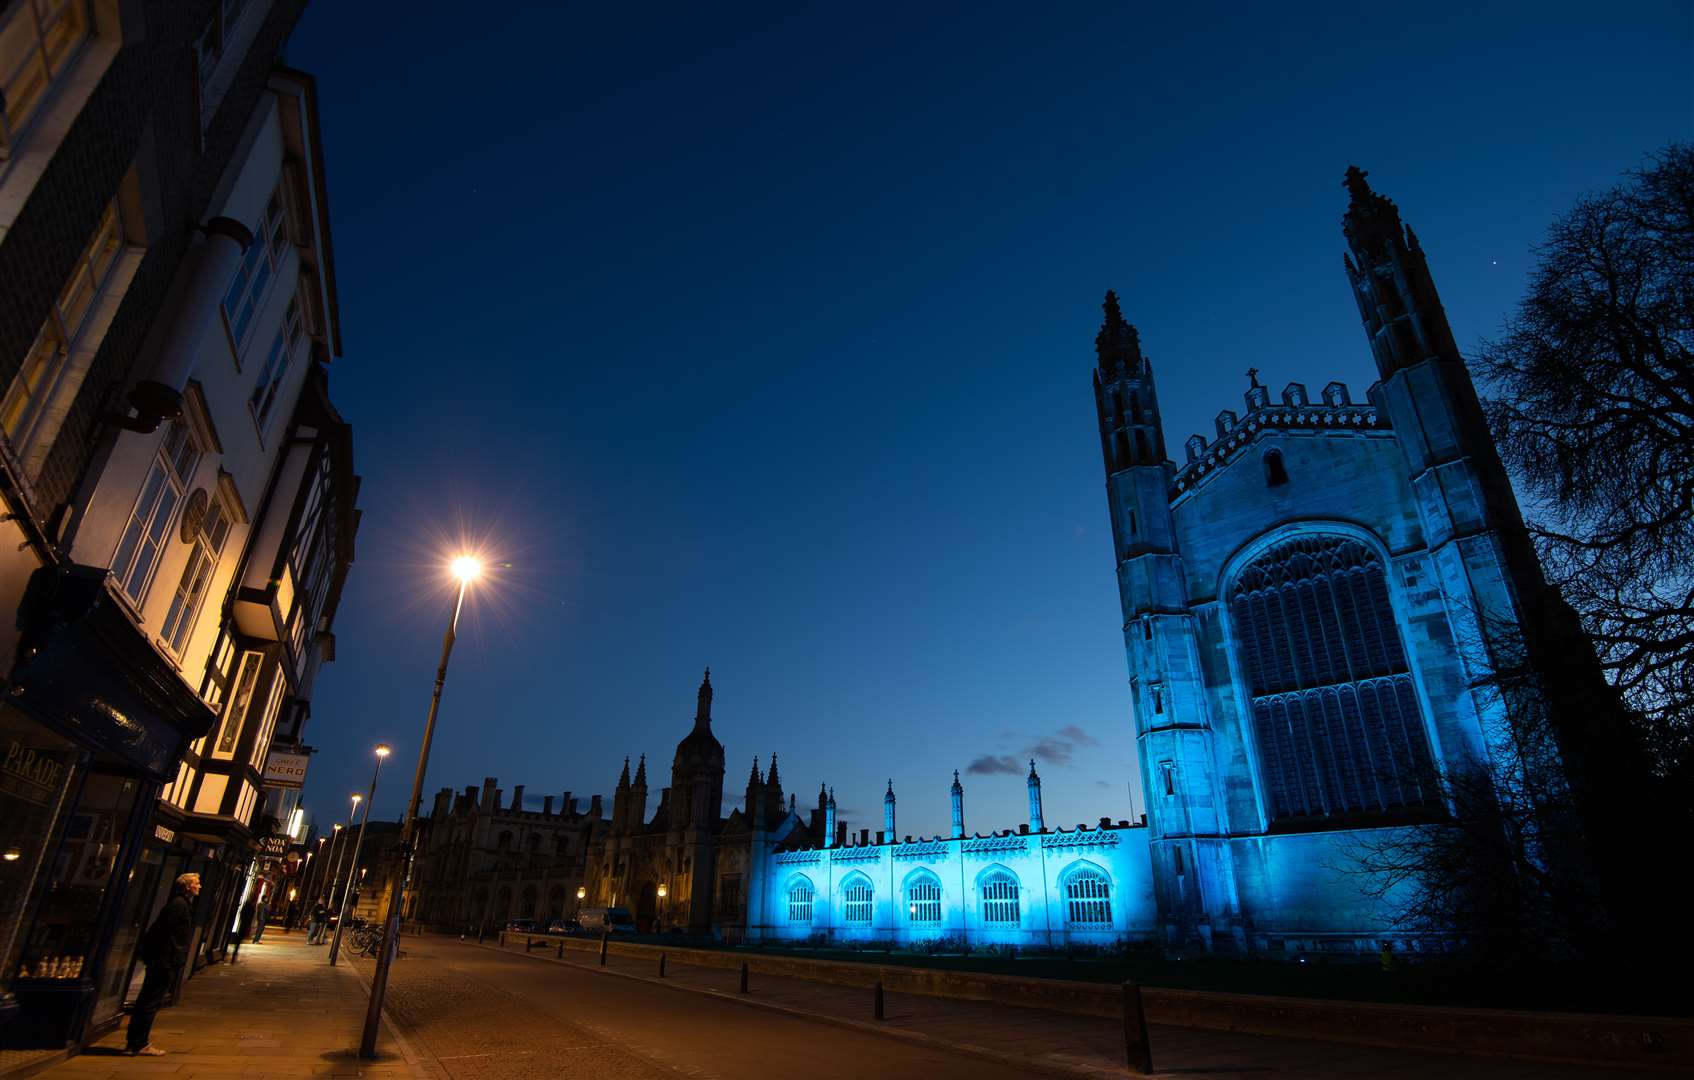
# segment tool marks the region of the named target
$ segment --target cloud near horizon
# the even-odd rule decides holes
[[[1006,774],[1019,775],[1024,773],[1028,759],[1035,759],[1038,767],[1043,763],[1061,766],[1069,765],[1081,748],[1101,746],[1099,740],[1077,725],[1071,724],[1052,734],[1037,737],[1023,748],[1018,755],[985,755],[977,757],[965,768],[967,773],[977,775]],[[1001,738],[1012,739],[1021,738],[1017,733],[1004,732]]]

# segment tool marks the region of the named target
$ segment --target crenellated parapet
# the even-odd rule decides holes
[[[1204,435],[1194,434],[1185,441],[1186,462],[1174,477],[1171,495],[1173,502],[1205,481],[1209,476],[1238,458],[1259,434],[1273,432],[1299,434],[1349,433],[1368,434],[1388,432],[1389,422],[1372,404],[1353,402],[1346,384],[1331,381],[1323,390],[1321,402],[1309,402],[1305,385],[1293,381],[1283,389],[1280,402],[1272,403],[1266,387],[1255,385],[1244,394],[1247,407],[1245,416],[1228,409],[1221,411],[1216,418],[1216,441],[1209,442]]]

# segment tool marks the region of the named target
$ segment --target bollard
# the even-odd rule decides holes
[[[664,979],[666,971],[666,954],[662,952],[659,957],[658,977]]]
[[[481,924],[479,924],[478,929],[477,944],[483,944],[485,935],[485,927]]]
[[[744,994],[748,993],[748,978],[749,972],[748,963],[744,960],[740,968],[739,993]]]
[[[1123,1020],[1128,1070],[1133,1074],[1150,1075],[1153,1071],[1150,1048],[1140,986],[1131,980],[1123,983]]]
[[[874,985],[874,1019],[882,1022],[885,1018],[884,985],[879,979]]]
[[[565,946],[562,938],[557,945],[557,949],[556,958],[562,960],[563,958]]]
[[[600,966],[606,966],[609,935],[609,931],[604,931],[602,937],[599,953],[599,960]]]

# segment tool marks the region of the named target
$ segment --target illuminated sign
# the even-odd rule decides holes
[[[276,788],[301,788],[304,783],[309,762],[309,754],[290,751],[272,750],[267,757],[263,775],[263,782],[265,786]]]

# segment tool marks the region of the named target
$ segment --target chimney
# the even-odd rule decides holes
[[[525,785],[518,785],[514,787],[514,792],[511,807],[512,812],[522,812],[524,808],[523,799]]]
[[[495,786],[497,782],[496,778],[486,777],[482,785],[480,806],[483,810],[490,811],[497,809],[497,795]]]
[[[869,834],[870,830],[867,828],[861,828],[859,835],[859,844],[862,846],[869,844]]]
[[[568,816],[574,816],[576,811],[575,805],[575,801],[570,790],[566,790],[563,794],[561,805],[561,815]]]
[[[595,820],[599,820],[603,818],[603,797],[599,794],[595,794],[591,796],[590,808],[588,814],[589,817]]]
[[[544,817],[551,817],[553,804],[555,796],[549,795],[544,797],[543,809],[542,812]]]

